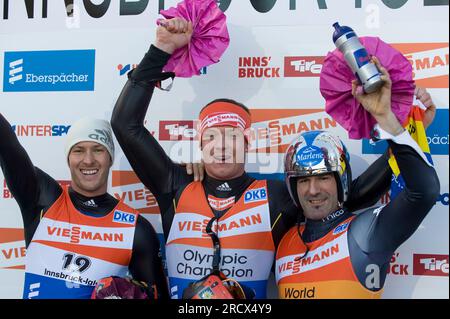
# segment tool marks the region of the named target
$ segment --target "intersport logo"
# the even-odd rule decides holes
[[[426,88],[449,88],[449,43],[404,43],[402,44],[390,44],[395,48],[402,52],[412,65],[413,67],[414,79],[417,85]]]
[[[10,126],[17,136],[24,137],[59,137],[67,134],[70,127],[70,125],[61,125],[39,124],[15,124]]]

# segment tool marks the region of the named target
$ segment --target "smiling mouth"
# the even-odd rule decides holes
[[[222,156],[218,157],[214,157],[215,162],[218,163],[227,163],[231,161],[232,157],[233,156]]]
[[[309,203],[314,206],[319,206],[323,204],[324,202],[325,204],[325,199],[315,199],[313,200],[309,200]]]
[[[100,171],[97,169],[82,169],[80,170],[83,175],[87,176],[91,176],[96,174]]]

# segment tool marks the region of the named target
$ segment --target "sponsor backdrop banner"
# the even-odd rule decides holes
[[[223,97],[235,99],[249,106],[254,120],[247,170],[255,176],[263,178],[282,178],[283,154],[288,144],[301,132],[318,129],[329,130],[341,136],[349,148],[354,176],[358,175],[384,151],[386,144],[349,140],[347,134],[324,110],[324,101],[319,91],[319,78],[324,58],[334,47],[332,40],[332,24],[337,21],[350,26],[361,36],[378,36],[401,51],[412,64],[417,84],[428,89],[438,108],[436,119],[427,132],[434,162],[440,177],[441,193],[435,205],[416,233],[397,250],[392,258],[383,298],[449,298],[448,260],[449,250],[449,136],[448,85],[449,65],[448,0],[347,0],[218,0],[221,9],[226,12],[231,40],[230,46],[218,64],[203,69],[200,76],[189,79],[176,78],[171,92],[155,91],[145,124],[175,162],[199,159],[196,125],[196,118],[200,108],[213,99]],[[63,184],[70,183],[70,176],[63,150],[65,137],[72,122],[84,116],[110,119],[113,106],[127,78],[126,73],[136,67],[154,39],[158,11],[176,5],[176,0],[50,1],[0,0],[0,112],[6,117],[34,164]],[[24,257],[26,253],[20,211],[0,172],[0,298],[21,298],[24,278]],[[142,185],[119,148],[109,180],[109,192],[137,209],[150,220],[163,240],[158,206],[155,197]],[[276,291],[272,280],[268,295],[276,299]],[[390,200],[387,193],[378,204],[385,204]]]

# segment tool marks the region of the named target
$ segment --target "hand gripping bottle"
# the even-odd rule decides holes
[[[347,26],[340,26],[338,22],[337,22],[332,25],[335,29],[333,36],[333,40],[336,46],[342,53],[347,63],[363,87],[365,93],[371,93],[376,91],[383,86],[384,82],[381,78],[381,74],[375,64],[370,61],[370,56],[360,42],[354,30]]]

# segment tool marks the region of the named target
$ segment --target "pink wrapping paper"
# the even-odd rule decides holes
[[[329,52],[324,62],[320,77],[320,90],[322,95],[326,101],[326,112],[342,126],[348,131],[349,138],[353,139],[370,138],[370,132],[375,124],[375,120],[351,94],[352,87],[351,81],[356,79],[350,68],[346,63],[342,53],[337,48],[333,51]],[[409,61],[398,51],[377,37],[360,37],[359,39],[370,55],[376,56],[389,73],[392,81],[392,102],[391,107],[393,112],[402,125],[409,113],[413,101],[415,84],[413,80],[412,67]]]
[[[192,22],[193,26],[193,35],[188,45],[175,51],[163,71],[173,72],[179,77],[191,77],[194,75],[199,75],[202,68],[218,62],[229,44],[229,36],[226,24],[226,16],[219,8],[214,0],[185,0],[176,6],[160,12],[166,19],[171,19],[176,17],[180,17]]]

